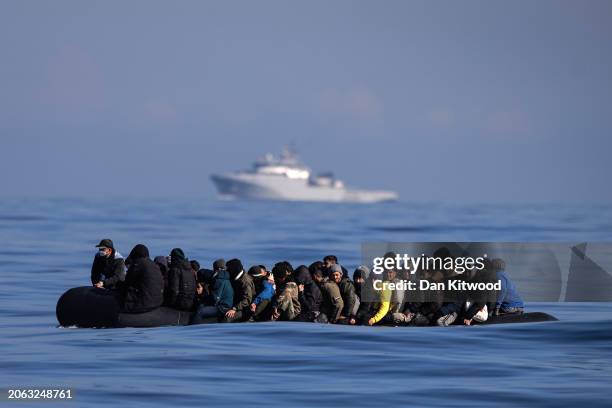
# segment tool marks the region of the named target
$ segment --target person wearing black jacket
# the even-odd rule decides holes
[[[170,264],[168,274],[168,285],[165,291],[165,304],[176,309],[188,311],[194,309],[196,294],[196,277],[191,267],[190,263],[186,258],[182,249],[178,248],[173,248],[170,254]]]
[[[115,250],[112,240],[103,238],[97,246],[99,252],[95,255],[91,270],[91,281],[94,286],[101,288],[112,289],[116,289],[119,283],[125,279],[125,265],[123,257]]]
[[[149,252],[147,247],[141,244],[137,244],[132,250],[126,261],[129,266],[125,280],[121,285],[122,305],[122,310],[127,313],[140,313],[153,310],[161,306],[163,302],[163,280],[161,272],[159,268],[149,257]]]
[[[353,273],[353,282],[355,289],[355,291],[361,302],[362,294],[362,288],[369,273],[369,268],[363,265],[358,266]]]
[[[320,314],[320,307],[323,300],[321,292],[317,284],[313,281],[309,270],[306,266],[302,265],[295,270],[295,280],[298,285],[298,297],[301,307],[301,312],[295,320],[304,322],[308,321],[311,322],[316,320]]]
[[[252,277],[244,271],[242,263],[239,259],[232,259],[227,262],[226,266],[229,273],[232,286],[234,292],[232,308],[225,313],[223,321],[227,323],[244,321],[249,319],[251,315],[250,307],[256,295],[255,285]]]

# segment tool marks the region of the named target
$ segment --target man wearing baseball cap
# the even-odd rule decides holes
[[[116,289],[119,282],[125,280],[125,263],[123,258],[120,253],[115,250],[112,240],[108,239],[102,239],[96,247],[98,251],[95,255],[91,270],[91,281],[93,285],[99,288]]]

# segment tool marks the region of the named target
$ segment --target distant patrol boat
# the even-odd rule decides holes
[[[223,174],[212,174],[211,178],[218,190],[220,199],[241,199],[295,201],[371,203],[385,201],[394,201],[398,199],[397,193],[392,191],[355,190],[347,188],[341,180],[336,180],[330,172],[313,176],[310,169],[300,164],[295,154],[286,148],[278,159],[269,153],[255,162],[252,169]]]

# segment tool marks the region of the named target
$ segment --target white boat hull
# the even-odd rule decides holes
[[[325,202],[340,202],[371,203],[385,201],[394,201],[398,199],[398,195],[391,191],[354,190],[329,186],[316,186],[303,179],[294,179],[272,174],[245,173],[232,173],[220,175],[212,175],[211,178],[217,188],[221,198],[230,199],[298,201]]]

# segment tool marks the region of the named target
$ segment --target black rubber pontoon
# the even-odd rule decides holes
[[[516,314],[512,314],[496,316],[491,316],[486,322],[476,324],[493,324],[516,323],[531,323],[538,322],[555,321],[559,320],[553,316],[546,313],[540,312],[528,312],[530,313]]]
[[[88,286],[70,289],[61,296],[56,307],[56,316],[61,326],[74,326],[86,328],[129,327],[151,327],[188,325],[191,318],[191,313],[166,307],[161,307],[152,311],[143,313],[121,313],[120,308],[120,303],[114,291]]]

